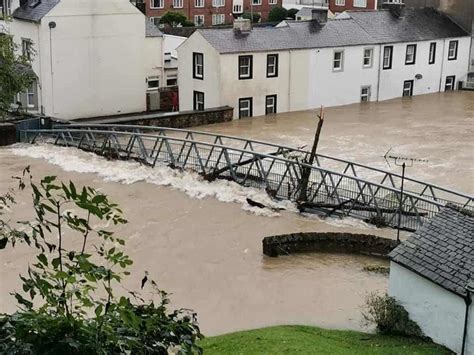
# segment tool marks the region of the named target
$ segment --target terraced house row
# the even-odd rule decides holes
[[[282,0],[145,0],[146,14],[157,25],[161,17],[168,11],[178,12],[184,14],[187,18],[198,26],[206,26],[228,24],[233,22],[235,17],[241,16],[243,14],[252,12],[261,16],[261,21],[267,21],[270,10],[275,6],[282,6]]]
[[[180,109],[204,109],[228,105],[234,108],[234,118],[312,109],[321,106],[335,106],[360,102],[379,101],[404,96],[409,96],[457,89],[467,78],[469,63],[470,35],[447,16],[431,8],[415,9],[405,9],[402,4],[391,3],[385,10],[344,12],[334,20],[328,20],[326,10],[313,10],[314,19],[310,21],[285,21],[274,28],[252,28],[246,20],[236,20],[233,29],[206,29],[198,30],[178,48]]]

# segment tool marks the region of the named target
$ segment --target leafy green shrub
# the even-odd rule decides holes
[[[258,13],[254,12],[253,15],[253,19],[252,17],[252,13],[250,12],[245,12],[242,14],[242,18],[251,20],[252,23],[259,23],[261,19],[261,15]]]
[[[270,22],[280,22],[286,19],[288,15],[288,11],[284,8],[280,6],[276,6],[272,8],[269,13],[268,20]]]
[[[36,216],[33,221],[21,222],[21,230],[10,225],[0,217],[0,249],[22,242],[37,251],[36,262],[28,266],[27,274],[20,276],[23,286],[23,292],[13,292],[20,310],[10,315],[0,314],[0,353],[5,354],[166,354],[171,350],[186,353],[202,353],[196,342],[201,336],[195,313],[182,309],[169,312],[166,307],[169,302],[166,292],[159,290],[156,283],[148,278],[147,271],[141,282],[141,289],[150,288],[158,302],[144,300],[138,292],[130,291],[124,296],[116,296],[114,290],[129,273],[127,269],[133,262],[123,251],[125,240],[117,237],[108,228],[109,223],[118,226],[127,223],[117,205],[109,201],[107,196],[90,187],[77,188],[71,181],[67,184],[57,182],[55,176],[47,176],[36,185],[27,168],[19,181],[19,191],[26,187],[24,180],[27,173],[33,194],[33,204]],[[0,213],[15,203],[15,191],[10,191],[0,198]],[[73,249],[73,238],[79,247]]]
[[[160,18],[160,24],[167,25],[171,27],[176,27],[180,25],[184,25],[189,22],[188,21],[186,16],[178,12],[168,11]]]
[[[287,16],[292,19],[295,20],[296,16],[296,12],[297,14],[299,11],[298,9],[292,8],[287,11]]]
[[[368,295],[366,302],[366,308],[362,314],[364,323],[367,326],[375,324],[377,331],[382,334],[424,337],[423,333],[417,323],[410,319],[408,312],[392,297],[391,297],[386,294],[380,295],[376,293],[372,293]]]

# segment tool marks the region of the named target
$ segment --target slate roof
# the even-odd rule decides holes
[[[467,36],[465,31],[446,16],[430,8],[406,9],[406,14],[401,18],[396,18],[389,10],[348,12],[348,18],[330,20],[323,26],[313,21],[288,21],[285,26],[277,27],[255,28],[247,35],[236,35],[232,29],[202,29],[196,30],[220,53],[230,53],[301,49],[362,45],[429,40],[437,38],[445,38]]]
[[[295,16],[298,17],[298,16],[303,17],[311,17],[312,15],[312,11],[313,9],[309,7],[303,7],[297,12]]]
[[[12,16],[17,19],[35,22],[40,22],[42,18],[50,12],[61,0],[40,0],[42,1],[34,0],[28,0],[28,4],[23,7],[19,7],[13,12]]]
[[[389,254],[390,258],[395,262],[424,277],[444,288],[461,296],[466,296],[465,286],[474,279],[474,213],[449,205],[440,212]]]
[[[147,19],[146,20],[146,37],[160,37],[163,35],[161,31],[159,30],[157,26]]]

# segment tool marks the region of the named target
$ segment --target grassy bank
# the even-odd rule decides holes
[[[206,338],[200,344],[204,349],[205,354],[328,354],[418,354],[450,354],[443,348],[434,344],[411,338],[385,336],[351,331],[328,330],[314,327],[302,326],[280,326],[241,332]]]

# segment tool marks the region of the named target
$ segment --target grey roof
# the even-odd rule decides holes
[[[162,33],[155,24],[150,21],[147,18],[146,20],[146,37],[162,37],[163,34]]]
[[[312,11],[313,9],[309,7],[303,7],[297,12],[295,16],[298,17],[298,16],[303,17],[311,17],[312,15]]]
[[[42,1],[34,0],[28,0],[28,3],[23,7],[19,7],[13,12],[12,16],[17,19],[25,20],[35,22],[40,22],[42,18],[50,12],[61,0],[40,0]]]
[[[461,296],[466,296],[465,286],[474,278],[474,212],[448,205],[440,212],[389,254],[390,258],[395,262],[428,279],[442,287]]]
[[[421,9],[406,9],[405,17],[397,18],[387,10],[373,11],[360,11],[348,12],[349,18],[330,20],[323,26],[314,21],[287,21],[285,26],[277,27],[255,28],[247,35],[236,35],[232,29],[202,29],[196,30],[220,53],[231,53],[315,48],[333,47],[401,42],[408,42],[443,38],[467,36],[468,34],[446,16],[432,9],[423,8]]]
[[[383,43],[396,42],[410,42],[445,38],[467,36],[466,32],[448,17],[437,11],[433,8],[421,8],[419,9],[405,9],[405,15],[399,18],[392,15],[390,11],[386,10],[378,11],[357,11],[349,12],[349,15],[358,23],[374,38],[379,42]]]

